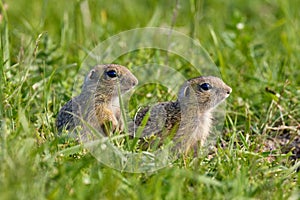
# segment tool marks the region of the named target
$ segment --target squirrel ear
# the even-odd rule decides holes
[[[96,70],[92,69],[89,74],[89,76],[88,74],[89,79],[93,79],[95,75],[95,71]]]
[[[180,99],[190,96],[190,86],[189,82],[187,82],[183,84],[180,89],[179,93],[178,98],[182,98]]]
[[[189,86],[186,86],[183,91],[183,95],[186,97],[190,95],[190,90]]]

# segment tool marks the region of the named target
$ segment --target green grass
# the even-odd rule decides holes
[[[300,111],[300,45],[299,41],[300,23],[299,1],[274,0],[232,1],[178,1],[177,7],[174,1],[117,1],[113,3],[106,1],[89,1],[86,8],[86,1],[17,1],[8,0],[1,3],[0,27],[1,31],[0,72],[1,87],[0,94],[1,101],[0,106],[1,129],[0,146],[0,199],[300,199],[300,189],[299,160],[292,160],[288,158],[291,153],[278,151],[271,152],[263,147],[266,139],[287,133],[299,135]],[[225,82],[233,88],[233,92],[227,102],[227,113],[222,137],[217,144],[219,148],[212,158],[205,157],[194,159],[190,158],[180,159],[171,166],[149,174],[134,174],[117,171],[101,164],[87,151],[75,143],[64,138],[57,137],[54,124],[56,115],[61,106],[71,98],[73,85],[79,90],[81,86],[74,79],[88,51],[104,40],[122,31],[145,26],[172,27],[200,41],[218,67]],[[164,63],[166,56],[165,52],[140,50],[120,57],[115,62],[129,66],[146,64],[149,60],[156,63]],[[190,78],[196,73],[189,71],[189,64],[174,55],[169,55],[174,67]],[[167,96],[165,90],[156,89],[154,93],[160,101],[174,99],[173,94]],[[142,91],[131,103],[142,105],[152,101],[143,96],[146,91]],[[282,125],[299,127],[297,131],[283,130],[275,131],[268,127],[278,128]],[[239,23],[244,25],[243,29],[236,28]]]

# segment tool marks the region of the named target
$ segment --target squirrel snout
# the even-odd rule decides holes
[[[131,83],[133,88],[135,86],[138,84],[138,79],[135,78]]]
[[[228,95],[231,94],[232,90],[232,88],[230,87],[228,87],[227,92]]]

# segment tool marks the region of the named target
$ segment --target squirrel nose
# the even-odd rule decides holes
[[[136,86],[138,83],[138,79],[134,79],[132,82],[132,86]]]
[[[232,90],[232,88],[228,87],[227,93],[228,95],[231,94]]]

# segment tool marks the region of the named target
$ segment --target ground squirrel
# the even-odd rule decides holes
[[[136,135],[139,131],[138,131],[141,126],[141,133],[139,137],[144,138],[148,136],[155,135],[159,137],[159,140],[164,140],[166,135],[169,136],[174,133],[173,140],[177,148],[186,153],[192,148],[196,148],[199,142],[201,146],[205,142],[210,130],[212,121],[212,112],[214,108],[228,97],[233,90],[228,86],[219,78],[211,76],[200,76],[186,81],[181,87],[176,101],[158,103],[151,107],[147,107],[140,110],[136,114],[132,129]]]
[[[64,128],[71,131],[76,126],[82,124],[83,120],[91,126],[102,133],[107,134],[111,131],[122,130],[122,120],[120,114],[119,95],[125,93],[137,85],[138,81],[134,75],[124,66],[113,64],[109,64],[105,65],[98,65],[91,69],[86,77],[80,94],[72,99],[63,106],[59,112],[56,121],[56,125],[59,132],[61,132]],[[108,130],[108,125],[110,126],[110,130]]]

